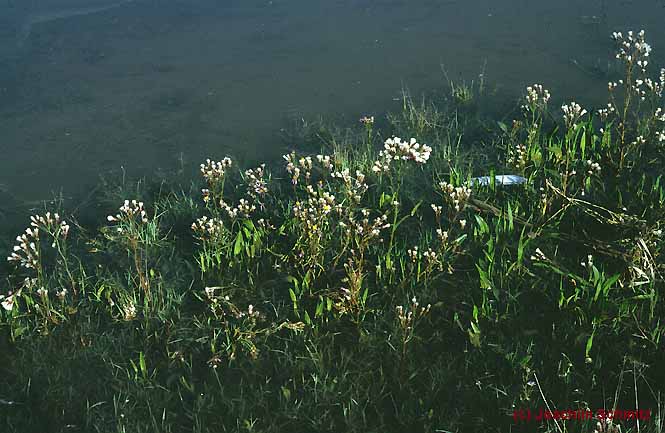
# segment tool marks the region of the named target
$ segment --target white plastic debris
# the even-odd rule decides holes
[[[527,179],[521,176],[517,175],[507,174],[509,175],[495,175],[495,181],[497,185],[516,185],[526,183]],[[471,178],[471,183],[483,186],[489,186],[491,180],[490,176],[485,176],[481,177]]]

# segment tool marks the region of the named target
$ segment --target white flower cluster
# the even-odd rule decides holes
[[[579,119],[586,114],[587,114],[587,110],[582,108],[580,105],[573,101],[569,104],[565,104],[561,107],[564,114],[563,117],[567,128],[576,127]]]
[[[590,253],[588,256],[587,254],[587,261],[585,262],[581,262],[580,264],[581,266],[590,270],[594,263],[593,261],[593,257]]]
[[[355,176],[351,176],[348,168],[339,171],[333,172],[331,176],[334,178],[341,179],[344,183],[346,187],[345,191],[347,195],[351,199],[356,203],[360,203],[362,197],[369,187],[365,181],[365,175],[360,171],[356,169]]]
[[[360,123],[361,123],[367,126],[370,125],[374,124],[375,118],[374,120],[374,116],[362,116],[364,117],[360,118]]]
[[[539,249],[541,248],[536,248],[534,255],[533,255],[529,258],[533,261],[546,261],[547,259],[546,255]]]
[[[231,219],[236,219],[239,215],[245,218],[250,217],[252,213],[256,210],[256,205],[243,198],[241,198],[238,203],[238,205],[233,207],[227,203],[222,199],[220,199],[220,205],[227,213]]]
[[[636,146],[642,146],[646,144],[646,139],[644,136],[640,135],[641,136],[637,136],[634,141],[631,142],[631,145]]]
[[[349,219],[348,223],[341,221],[339,224],[341,228],[345,228],[347,236],[354,234],[364,237],[367,240],[378,237],[382,230],[390,228],[391,224],[387,222],[389,216],[385,214],[375,218],[372,222],[369,218],[370,211],[367,209],[361,209],[362,220],[358,221],[352,216]]]
[[[304,224],[307,231],[321,231],[327,217],[332,211],[341,211],[341,204],[336,204],[335,196],[326,191],[316,191],[308,189],[310,196],[306,203],[297,200],[292,209],[294,216],[300,220]]]
[[[331,171],[333,170],[333,166],[331,158],[329,155],[322,155],[320,154],[316,156],[317,161],[327,170]]]
[[[665,68],[661,69],[659,78],[656,80],[646,77],[648,62],[647,58],[651,50],[650,46],[644,42],[644,31],[641,31],[636,37],[632,32],[628,32],[627,38],[623,37],[622,33],[616,31],[612,36],[617,42],[618,46],[617,59],[621,59],[626,62],[629,66],[634,63],[640,70],[642,77],[626,83],[629,87],[629,90],[635,92],[638,97],[644,102],[649,94],[655,95],[658,97],[662,97],[665,86]],[[611,93],[620,85],[624,85],[624,79],[617,82],[608,82],[608,89]]]
[[[540,109],[544,109],[551,97],[551,93],[540,84],[534,84],[526,88],[526,104],[521,107],[527,111],[534,112]]]
[[[204,203],[208,203],[210,200],[210,190],[206,188],[205,188],[201,190],[202,196]]]
[[[417,261],[419,257],[419,250],[418,246],[414,246],[412,249],[408,249],[407,252],[407,254],[412,262],[413,263],[417,262]]]
[[[14,292],[10,291],[7,296],[3,295],[0,295],[0,305],[7,311],[11,311],[13,308],[15,302],[15,298],[21,294],[21,293],[20,289],[18,292]]]
[[[260,166],[254,169],[250,169],[245,171],[245,175],[246,181],[248,185],[248,194],[254,198],[265,195],[268,191],[267,184],[264,178],[265,174],[265,164],[261,164]]]
[[[516,144],[511,150],[510,155],[507,160],[508,164],[512,165],[518,169],[522,169],[526,166],[527,160],[527,149],[526,145],[522,144]]]
[[[644,74],[646,73],[646,70],[649,62],[645,60],[638,60],[637,62],[637,66],[639,67],[641,72]]]
[[[587,169],[587,174],[590,175],[596,174],[600,173],[601,169],[601,168],[600,164],[589,159],[589,160],[585,161],[585,162]]]
[[[112,215],[107,216],[107,220],[110,222],[120,222],[124,221],[128,222],[135,219],[140,223],[147,223],[148,221],[147,214],[144,208],[144,203],[136,200],[125,200],[123,204],[119,209],[119,213],[114,216]],[[122,233],[123,229],[119,227],[117,231]]]
[[[132,300],[128,300],[126,304],[122,307],[123,317],[124,321],[131,321],[136,318],[136,307],[133,301]]]
[[[273,225],[267,220],[263,218],[261,218],[256,221],[258,227],[259,227],[266,230],[274,230],[277,228]]]
[[[664,83],[661,81],[655,81],[650,78],[645,78],[644,80],[640,79],[635,80],[634,90],[638,95],[642,101],[646,100],[647,95],[652,94],[662,98]]]
[[[216,295],[215,292],[223,289],[222,287],[215,286],[211,287],[205,287],[204,290],[207,298],[211,301],[214,306],[220,306],[224,307],[218,311],[225,316],[229,313],[233,317],[237,319],[248,318],[253,319],[257,319],[261,317],[261,313],[251,304],[249,304],[246,311],[241,310],[232,303],[229,295]]]
[[[448,231],[444,231],[440,228],[436,230],[437,236],[440,242],[443,244],[446,242],[447,242],[449,236]]]
[[[16,237],[17,244],[13,247],[13,251],[7,258],[8,261],[18,263],[19,266],[28,269],[36,269],[39,263],[39,248],[40,230],[47,233],[52,236],[53,240],[51,247],[55,248],[57,238],[66,239],[68,235],[70,228],[66,221],[62,220],[58,213],[47,212],[44,216],[38,215],[34,215],[30,217],[31,223],[24,233]]]
[[[402,306],[397,306],[396,309],[398,319],[401,327],[406,331],[411,331],[415,321],[429,313],[431,309],[431,304],[424,306],[420,306],[415,296],[411,300],[411,305],[406,307]]]
[[[204,290],[206,294],[206,296],[214,302],[217,302],[217,299],[215,297],[215,291],[220,289],[221,291],[222,287],[205,287]],[[230,297],[226,294],[223,299],[228,302],[229,300],[230,302]]]
[[[213,161],[207,158],[205,164],[200,164],[200,170],[203,176],[210,185],[215,184],[222,181],[225,177],[226,171],[232,164],[232,160],[226,156],[222,161]]]
[[[69,291],[65,288],[60,289],[62,290],[56,291],[56,296],[60,301],[64,301],[65,297],[68,292]]]
[[[265,164],[261,164],[260,166],[253,169],[249,169],[244,172],[244,178],[247,185],[247,189],[246,193],[249,199],[241,198],[236,206],[232,206],[222,198],[219,198],[219,206],[227,213],[230,218],[234,219],[240,216],[247,218],[257,209],[256,202],[260,205],[262,210],[265,206],[258,200],[268,192],[265,169]],[[202,171],[210,186],[219,186],[225,175],[225,171],[232,163],[230,158],[225,158],[220,162],[216,162],[208,160],[206,165],[202,164]],[[203,197],[205,203],[211,201],[211,191],[208,189],[202,189]],[[221,197],[222,193],[218,187],[216,191]]]
[[[411,138],[410,141],[403,141],[398,137],[393,137],[386,140],[384,144],[384,149],[379,154],[379,160],[375,161],[371,171],[376,173],[389,171],[392,162],[402,160],[411,160],[417,163],[422,164],[426,163],[429,159],[432,148],[426,145],[420,145],[415,138]]]
[[[422,253],[422,257],[424,258],[427,265],[438,264],[438,255],[435,251],[429,248],[424,252]],[[407,250],[407,253],[412,262],[415,263],[417,262],[420,256],[419,246],[415,246],[411,249]]]
[[[30,225],[35,228],[44,227],[48,232],[60,235],[64,238],[66,238],[69,231],[70,227],[65,221],[61,219],[58,213],[51,214],[50,212],[46,212],[45,216],[35,215],[30,217],[31,223]]]
[[[599,419],[594,429],[593,433],[621,433],[621,429],[619,424],[614,424],[612,420],[608,417],[604,417]]]
[[[645,33],[642,29],[636,36],[633,31],[629,31],[625,37],[621,32],[615,32],[611,35],[617,44],[617,49],[616,58],[624,61],[627,63],[642,61],[641,67],[645,68],[647,64],[644,63],[649,56],[651,51],[651,46],[645,42]]]
[[[424,257],[427,263],[438,263],[438,254],[430,248],[428,248],[428,250],[423,253],[423,257]]]
[[[253,318],[255,319],[260,317],[261,315],[259,311],[255,309],[255,307],[251,304],[249,304],[246,312],[244,311],[239,310],[235,315],[235,317],[239,319],[247,317],[248,318]]]
[[[23,289],[29,290],[35,287],[38,281],[37,278],[25,277],[22,286],[16,291],[9,291],[7,295],[0,295],[0,306],[7,311],[11,311],[13,308],[17,298],[21,295]],[[63,288],[61,292],[58,292],[58,297],[60,293],[62,293],[63,299],[68,290]]]
[[[614,113],[615,113],[615,108],[613,104],[612,103],[608,103],[606,108],[603,108],[598,110],[598,114],[600,118],[602,121],[606,121],[609,116]]]
[[[37,246],[39,239],[39,230],[37,229],[27,228],[25,232],[17,237],[16,240],[19,243],[13,247],[13,251],[7,260],[11,262],[17,262],[18,265],[26,269],[36,269],[39,263],[39,252]]]
[[[665,124],[665,111],[661,108],[660,107],[656,109],[654,116],[657,121],[664,122]]]
[[[471,187],[465,186],[460,186],[456,187],[444,181],[439,182],[439,187],[444,194],[444,198],[449,201],[454,208],[456,212],[458,212],[463,209],[467,201],[470,197],[472,193]]]
[[[214,218],[209,218],[206,216],[197,219],[191,226],[197,238],[201,240],[213,240],[211,241],[219,240],[223,237],[225,230],[224,223],[220,219]]]
[[[297,185],[302,170],[305,172],[305,181],[308,182],[311,176],[311,172],[313,164],[312,158],[310,156],[304,157],[297,159],[295,152],[290,152],[292,153],[283,155],[283,159],[288,163],[286,167],[287,171],[291,176],[293,185]]]
[[[661,107],[657,108],[655,112],[654,117],[656,121],[662,123],[663,129],[660,131],[656,133],[656,137],[659,143],[665,143],[665,112]]]

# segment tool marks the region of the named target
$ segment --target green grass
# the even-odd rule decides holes
[[[511,124],[482,116],[474,86],[451,85],[451,98],[416,102],[405,91],[401,111],[345,129],[305,122],[288,137],[299,137],[298,149],[277,164],[244,171],[228,160],[204,162],[201,180],[188,185],[179,177],[104,184],[96,205],[105,212],[92,224],[81,225],[62,208],[35,218],[33,229],[18,241],[10,274],[3,282],[0,316],[0,430],[10,432],[207,432],[231,431],[430,432],[512,431],[593,432],[597,421],[534,421],[515,427],[515,410],[651,409],[651,420],[619,422],[622,432],[662,433],[665,380],[662,316],[665,186],[663,182],[665,118],[654,113],[663,105],[662,88],[645,89],[647,73],[636,61],[646,58],[642,35],[631,35],[630,53],[619,56],[627,75],[623,84],[610,92],[611,113],[589,114],[572,107],[567,119],[549,105],[545,90],[533,85],[524,101],[523,115]],[[477,175],[516,173],[528,180],[524,184],[480,186],[469,181]]]

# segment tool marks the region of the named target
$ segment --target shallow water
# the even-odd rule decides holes
[[[98,182],[98,175],[123,168],[131,175],[149,174],[158,168],[174,168],[181,157],[192,170],[205,157],[221,158],[227,154],[249,158],[273,158],[281,152],[279,133],[289,119],[322,115],[352,122],[363,115],[389,110],[404,86],[416,94],[443,86],[442,63],[452,79],[471,81],[484,69],[486,80],[509,98],[517,98],[525,86],[540,81],[557,97],[600,106],[605,95],[605,80],[594,77],[593,70],[606,68],[614,47],[608,36],[613,30],[645,29],[659,67],[665,53],[665,6],[662,0],[597,0],[581,1],[473,0],[137,0],[105,10],[114,0],[2,0],[0,6],[0,181],[13,196],[29,201],[51,197],[54,190],[69,197],[83,194]],[[30,30],[21,41],[21,31],[31,19]]]

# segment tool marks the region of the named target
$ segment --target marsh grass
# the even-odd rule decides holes
[[[563,421],[514,425],[513,414],[521,409],[652,409],[651,420],[620,422],[622,432],[662,432],[663,350],[663,213],[665,190],[662,178],[665,120],[662,113],[664,73],[649,82],[645,61],[650,51],[641,34],[615,35],[627,78],[619,85],[610,85],[609,106],[591,114],[572,101],[559,112],[549,107],[549,93],[540,84],[528,87],[520,116],[508,125],[471,108],[477,87],[451,84],[453,99],[415,100],[404,91],[401,110],[380,121],[368,116],[347,129],[305,120],[282,138],[293,144],[279,165],[256,165],[241,170],[230,157],[200,165],[202,179],[194,183],[165,179],[107,182],[96,199],[97,223],[84,225],[64,216],[64,208],[36,215],[9,257],[13,272],[3,282],[0,315],[0,424],[5,432],[83,431],[88,432],[337,431],[506,431],[513,429],[552,431],[613,431],[614,427],[593,422]],[[528,180],[519,186],[477,185],[474,176],[516,173]]]

